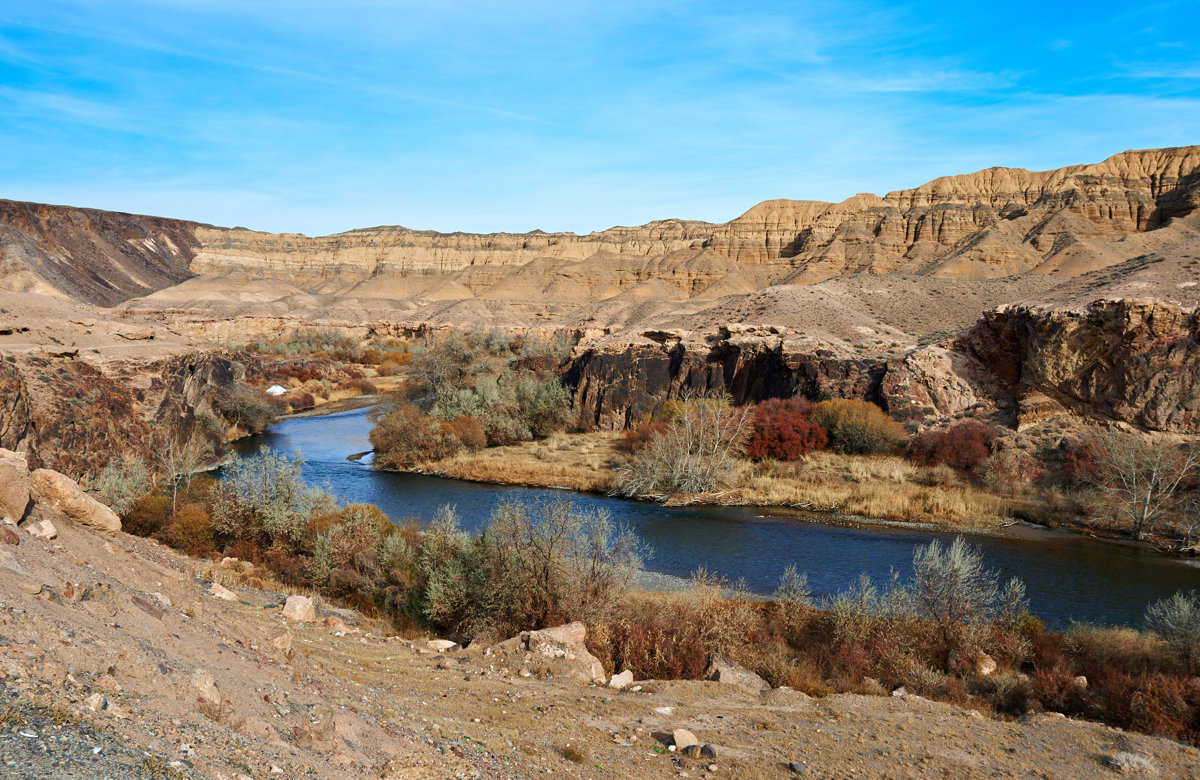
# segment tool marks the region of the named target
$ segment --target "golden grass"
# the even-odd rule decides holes
[[[712,503],[794,507],[897,521],[985,527],[1006,523],[1012,514],[1013,500],[965,483],[951,475],[934,474],[897,456],[849,456],[821,450],[796,463],[765,462],[761,463],[741,462],[734,487],[717,494],[673,497],[668,504]],[[489,448],[426,464],[417,470],[473,481],[575,489],[588,492],[609,492],[614,486],[614,468],[627,461],[629,454],[620,449],[621,433],[556,434],[543,441]]]

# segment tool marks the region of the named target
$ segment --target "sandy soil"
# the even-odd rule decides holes
[[[286,623],[279,610],[284,594],[255,580],[124,534],[109,539],[85,528],[67,526],[49,543],[16,531],[20,545],[0,547],[0,666],[6,698],[53,714],[55,722],[101,733],[126,774],[192,777],[668,777],[791,777],[790,762],[801,761],[807,777],[1106,777],[1106,760],[1123,751],[1144,756],[1163,777],[1198,777],[1200,750],[1093,724],[1042,716],[1019,722],[991,721],[978,713],[913,697],[832,696],[819,700],[782,688],[763,695],[712,682],[644,682],[637,693],[583,684],[537,660],[490,655],[478,646],[439,655],[419,640],[388,636],[387,627],[340,612],[349,627]],[[665,734],[684,727],[717,750],[716,760],[676,756]],[[8,706],[0,730],[14,741],[31,728],[28,708]],[[27,776],[47,759],[44,752],[9,750],[10,768]],[[213,575],[232,586],[236,602],[205,595]],[[203,705],[205,675],[210,675],[222,704]],[[91,742],[51,744],[60,753],[91,751]],[[146,756],[142,766],[129,770],[130,749]]]

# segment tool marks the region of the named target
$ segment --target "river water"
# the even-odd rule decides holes
[[[290,418],[271,426],[264,434],[242,441],[240,451],[249,453],[261,447],[304,455],[304,478],[327,489],[345,503],[374,503],[396,522],[412,517],[425,524],[442,504],[454,504],[465,528],[478,531],[498,503],[509,498],[567,498],[585,507],[606,509],[614,519],[632,527],[654,551],[645,568],[685,578],[699,567],[733,581],[744,580],[747,589],[763,594],[773,591],[786,564],[794,563],[807,574],[816,594],[830,595],[852,584],[862,571],[881,581],[892,567],[908,575],[914,547],[936,538],[949,541],[953,535],[904,528],[854,527],[820,522],[821,515],[807,515],[802,522],[796,514],[741,507],[669,508],[649,503],[549,489],[516,488],[426,476],[380,472],[371,469],[369,457],[357,463],[346,457],[370,449],[368,409],[359,409],[318,416]],[[1061,533],[1032,533],[1031,538],[969,537],[970,542],[980,548],[988,566],[1026,582],[1032,611],[1053,628],[1064,628],[1073,621],[1138,626],[1147,605],[1182,588],[1200,588],[1200,567],[1135,548]]]

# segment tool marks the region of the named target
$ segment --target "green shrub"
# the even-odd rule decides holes
[[[1177,656],[1189,671],[1200,671],[1200,592],[1190,590],[1186,592],[1178,591],[1170,597],[1156,602],[1147,609],[1145,620],[1146,627],[1160,636]]]
[[[285,455],[264,450],[255,455],[237,458],[224,467],[222,479],[213,486],[210,492],[214,531],[227,542],[246,538],[264,549],[279,547],[300,553],[310,517],[336,510],[336,504],[332,496],[303,482],[301,473],[303,462],[299,455],[291,459]]]
[[[852,399],[838,399],[819,402],[812,410],[808,419],[828,430],[831,449],[844,454],[872,454],[896,452],[904,446],[907,435],[902,425],[889,417],[877,406],[868,402]]]
[[[143,459],[131,453],[123,452],[120,456],[110,461],[100,473],[89,488],[89,492],[98,500],[109,507],[119,516],[125,516],[139,498],[151,491],[154,486],[154,481],[151,469]]]

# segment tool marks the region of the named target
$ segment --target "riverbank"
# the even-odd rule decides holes
[[[742,506],[789,511],[795,516],[820,515],[822,523],[850,519],[857,524],[944,530],[956,532],[997,534],[1015,526],[1013,500],[955,480],[938,484],[923,483],[929,470],[919,468],[898,457],[843,456],[830,452],[817,452],[798,463],[740,463],[735,487],[718,493],[650,498],[666,506]],[[555,434],[546,440],[461,452],[450,458],[418,464],[404,471],[481,483],[567,489],[596,494],[611,494],[616,488],[616,470],[628,463],[631,454],[622,449],[623,436],[617,432]]]

